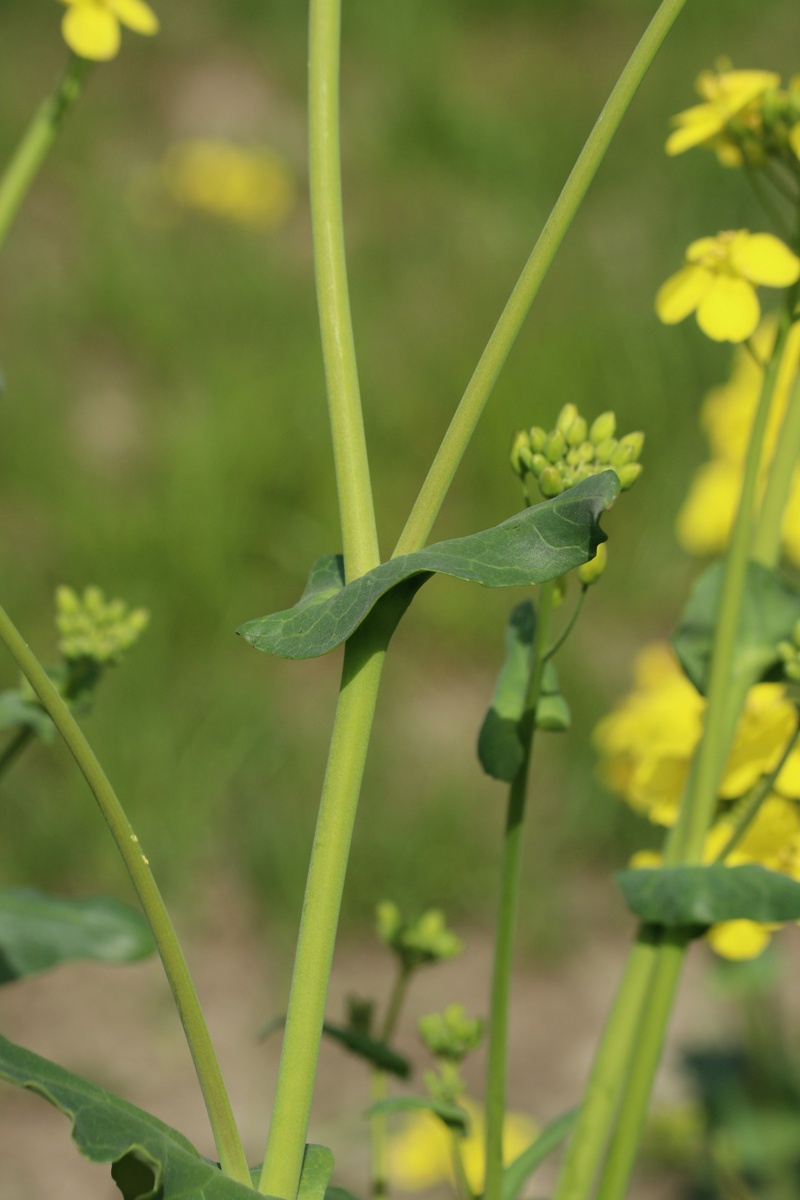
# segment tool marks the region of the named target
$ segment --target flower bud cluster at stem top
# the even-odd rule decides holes
[[[448,960],[459,955],[463,948],[463,942],[447,928],[443,913],[437,909],[426,910],[417,919],[407,920],[403,918],[396,904],[385,900],[376,907],[376,924],[378,936],[398,957],[405,970],[413,970],[422,965]]]
[[[535,478],[542,496],[549,499],[591,476],[612,468],[618,476],[622,490],[630,488],[642,472],[639,460],[644,441],[643,432],[633,432],[616,439],[616,419],[613,412],[606,412],[597,417],[590,426],[574,404],[567,404],[561,410],[554,429],[549,432],[538,426],[516,432],[513,440],[511,454],[512,467],[522,480],[529,474]]]

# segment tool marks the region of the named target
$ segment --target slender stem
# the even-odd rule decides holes
[[[763,802],[772,791],[779,776],[796,745],[800,734],[800,723],[798,723],[773,770],[762,778],[751,790],[749,795],[741,806],[741,810],[736,812],[736,819],[729,838],[714,858],[714,863],[722,863],[739,843],[756,817]]]
[[[637,1045],[638,1020],[646,999],[656,963],[661,931],[653,926],[642,926],[631,952],[606,1025],[583,1098],[577,1123],[573,1131],[554,1194],[554,1200],[584,1200],[590,1193],[607,1145],[610,1130]]]
[[[656,53],[684,5],[686,0],[663,0],[623,70],[595,124],[557,200],[481,357],[443,440],[396,547],[395,554],[407,553],[424,545],[457,469],[507,357],[519,333],[548,270],[620,123]]]
[[[509,791],[501,869],[501,882],[495,940],[488,1037],[485,1150],[486,1176],[484,1191],[485,1200],[501,1200],[503,1178],[503,1131],[506,1103],[509,1007],[521,869],[522,839],[530,763],[535,729],[535,715],[540,693],[549,636],[555,586],[555,581],[542,585],[532,654],[528,695],[521,731],[525,755]]]
[[[752,557],[765,565],[776,565],[780,555],[783,515],[793,484],[800,457],[800,373],[791,391],[786,413],[778,437],[762,502],[752,548]]]
[[[371,1119],[370,1131],[371,1139],[371,1195],[376,1200],[388,1195],[389,1185],[389,1161],[388,1122],[386,1113],[375,1113]],[[380,1040],[388,1044],[393,1037],[413,970],[406,964],[400,963],[379,1035]],[[386,1072],[376,1068],[372,1071],[371,1086],[371,1098],[374,1105],[388,1096],[388,1081]]]
[[[566,625],[556,640],[546,651],[544,655],[544,660],[547,661],[556,655],[563,646],[572,632],[579,617],[585,601],[589,585],[583,584],[579,596],[572,613]]]
[[[681,973],[686,948],[691,935],[684,930],[664,930],[642,1020],[637,1031],[636,1051],[632,1058],[622,1099],[616,1132],[598,1189],[597,1200],[615,1200],[626,1195],[630,1175],[645,1122],[652,1083],[661,1055],[667,1027]]]
[[[285,1200],[294,1200],[299,1181],[312,1098],[332,959],[350,844],[380,679],[390,634],[375,616],[346,643],[342,680],[310,862],[289,1001],[276,1095],[263,1169],[259,1185],[261,1192]]]
[[[464,1200],[474,1200],[474,1194],[470,1186],[465,1165],[462,1146],[462,1136],[456,1129],[451,1129],[451,1146],[457,1194]]]
[[[31,742],[35,736],[33,729],[29,726],[21,726],[13,737],[8,743],[0,756],[0,777],[5,773],[20,754]]]
[[[773,197],[765,188],[758,170],[752,167],[745,166],[745,175],[755,195],[768,217],[778,228],[783,236],[792,241],[793,233],[785,216],[774,201]]]
[[[16,216],[47,154],[54,142],[68,113],[79,96],[90,65],[88,61],[72,55],[66,69],[53,94],[45,100],[34,117],[0,180],[0,249],[4,244]]]
[[[239,1182],[249,1184],[250,1176],[217,1059],[185,959],[147,858],[114,790],[72,714],[46,673],[4,610],[0,606],[0,638],[27,679],[68,747],[95,797],[124,862],[154,936],[185,1032],[208,1112],[223,1173]]]
[[[348,292],[343,226],[339,125],[339,67],[341,0],[310,0],[309,85],[309,149],[310,193],[318,303],[347,580],[358,577],[379,563],[379,555]]]

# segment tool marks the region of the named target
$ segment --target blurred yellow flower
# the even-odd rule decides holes
[[[773,927],[744,919],[739,919],[720,923],[712,927],[705,936],[705,940],[720,957],[736,961],[744,961],[758,957],[766,948],[771,939]]]
[[[709,440],[712,458],[696,472],[677,519],[676,528],[680,543],[690,553],[702,555],[721,554],[727,543],[740,493],[744,459],[763,379],[763,370],[749,352],[737,348],[731,379],[725,384],[712,390],[705,399],[701,413],[701,424]],[[766,433],[762,461],[762,488],[800,365],[800,324],[795,323],[791,330],[778,375]],[[783,522],[783,545],[789,558],[800,566],[800,466],[796,472]],[[766,321],[753,336],[753,346],[760,360],[765,361],[770,357],[776,334],[775,322]]]
[[[392,1180],[401,1191],[422,1191],[444,1182],[455,1183],[452,1155],[452,1135],[439,1118],[426,1111],[413,1114],[402,1130],[390,1139],[390,1172]],[[458,1102],[469,1114],[469,1134],[460,1142],[465,1171],[471,1189],[476,1196],[483,1191],[485,1168],[484,1142],[485,1130],[482,1112],[471,1100],[463,1099]],[[539,1131],[533,1122],[521,1114],[508,1113],[506,1117],[503,1139],[503,1159],[507,1165],[534,1141]]]
[[[655,824],[670,826],[675,822],[686,778],[702,729],[706,703],[684,675],[671,649],[662,643],[647,646],[636,659],[634,689],[596,727],[593,740],[601,757],[600,778],[639,812]],[[721,783],[720,798],[732,801],[744,795],[762,775],[769,773],[776,765],[795,726],[795,711],[782,684],[759,684],[750,690]],[[790,800],[800,799],[800,750],[793,751],[776,781],[776,793]]]
[[[778,287],[790,286],[800,278],[800,260],[780,239],[769,233],[752,234],[744,229],[698,239],[687,248],[685,266],[668,279],[658,291],[655,303],[657,315],[666,324],[678,323],[694,311],[701,330],[715,341],[743,342],[755,332],[760,318],[760,307],[755,288],[759,285]]]
[[[113,59],[119,51],[121,39],[120,24],[140,34],[151,36],[159,31],[159,22],[154,12],[144,0],[60,0],[68,7],[62,22],[62,33],[67,44],[76,55],[89,60],[106,61]]]
[[[226,141],[197,139],[176,145],[169,151],[161,168],[162,182],[173,201],[182,206],[196,209],[249,226],[267,228],[279,225],[291,211],[295,195],[294,179],[286,162],[267,147],[246,148]]]
[[[698,77],[695,87],[704,102],[678,114],[671,120],[675,128],[668,138],[665,149],[668,155],[676,155],[696,146],[705,145],[715,149],[723,165],[739,165],[742,160],[741,152],[733,140],[724,136],[729,122],[734,118],[747,123],[760,121],[760,114],[755,103],[768,91],[777,87],[781,77],[774,72],[755,70],[732,70],[724,72],[705,71]]]

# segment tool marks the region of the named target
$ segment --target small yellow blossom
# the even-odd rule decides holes
[[[755,286],[787,287],[796,282],[800,276],[800,260],[780,239],[769,233],[752,234],[746,230],[722,232],[716,236],[698,239],[687,248],[685,266],[668,279],[658,291],[655,304],[657,315],[666,324],[678,323],[695,311],[700,329],[715,341],[743,342],[753,334],[759,324],[760,308]]]
[[[184,207],[197,209],[248,226],[260,228],[271,228],[283,223],[294,204],[295,188],[291,171],[283,159],[265,146],[247,148],[223,140],[195,139],[176,145],[169,151],[161,168],[161,181],[172,200]]]
[[[122,25],[140,34],[151,36],[159,31],[159,20],[145,0],[60,0],[68,7],[62,22],[62,33],[67,44],[74,53],[83,58],[96,61],[107,61],[116,57],[120,47]]]
[[[735,117],[746,124],[760,121],[760,117],[755,103],[768,91],[777,87],[781,77],[773,72],[757,70],[733,70],[724,72],[705,71],[696,80],[696,89],[704,102],[676,115],[672,121],[675,128],[666,142],[666,154],[676,155],[696,146],[703,145],[713,147],[724,165],[739,165],[742,160],[741,152],[733,139],[725,136],[730,121]]]
[[[765,950],[771,939],[772,928],[747,919],[740,919],[720,923],[712,927],[705,936],[712,949],[721,957],[735,961],[746,961],[757,957]]]
[[[412,1115],[402,1131],[392,1137],[390,1143],[390,1176],[401,1191],[422,1191],[444,1182],[455,1184],[452,1153],[452,1135],[440,1119],[428,1111]],[[467,1179],[474,1194],[479,1195],[483,1189],[485,1170],[484,1138],[485,1130],[482,1111],[471,1101],[463,1098],[459,1103],[469,1115],[469,1133],[461,1142],[461,1150]],[[503,1136],[503,1161],[509,1164],[533,1142],[539,1131],[532,1121],[522,1115],[509,1112],[505,1120]]]

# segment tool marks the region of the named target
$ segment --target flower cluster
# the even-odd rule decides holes
[[[447,928],[443,913],[436,908],[423,912],[417,919],[407,920],[403,918],[397,905],[390,901],[384,901],[376,907],[376,924],[378,936],[399,958],[405,970],[413,970],[422,965],[445,961],[454,958],[462,952],[463,942]]]
[[[684,266],[663,283],[657,294],[655,304],[657,315],[665,324],[676,324],[694,312],[701,330],[713,340],[737,343],[747,340],[757,329],[761,312],[755,286],[789,287],[800,279],[800,260],[780,239],[769,233],[752,234],[745,229],[697,239],[687,248]]]
[[[537,426],[515,433],[511,453],[512,467],[524,483],[529,473],[536,479],[541,494],[546,498],[553,497],[591,476],[610,469],[616,472],[623,490],[631,487],[643,470],[639,460],[644,441],[644,434],[640,432],[631,433],[618,440],[616,436],[616,419],[613,412],[602,413],[590,426],[574,404],[566,404],[561,410],[554,429],[548,432]]]
[[[658,825],[669,826],[676,821],[682,793],[702,730],[706,703],[682,672],[672,651],[662,643],[648,646],[637,658],[634,690],[595,728],[595,743],[601,756],[600,777],[636,810]],[[720,785],[721,815],[707,837],[706,860],[713,861],[731,837],[738,801],[777,766],[797,726],[797,711],[783,684],[764,683],[754,686],[749,692]],[[731,865],[753,861],[800,879],[800,749],[792,751],[775,781],[772,793],[763,803],[754,819],[725,861]],[[729,957],[748,957],[764,948],[770,931],[751,922],[728,922],[713,929],[708,937],[715,949]],[[635,857],[634,866],[655,865],[661,860],[650,852]]]
[[[709,70],[701,73],[695,85],[702,103],[677,114],[672,121],[674,128],[666,143],[667,154],[676,155],[696,146],[713,149],[722,165],[734,167],[745,165],[759,167],[772,160],[783,160],[795,165],[800,158],[800,76],[792,77],[786,89],[780,88],[781,78],[774,72],[759,70]]]
[[[101,665],[117,663],[124,652],[134,645],[148,624],[150,614],[144,609],[129,609],[123,600],[106,601],[103,593],[98,587],[87,587],[81,597],[69,587],[61,586],[56,591],[56,625],[59,635],[59,650],[68,663],[86,659]]]
[[[61,0],[68,7],[62,22],[62,33],[69,48],[79,57],[94,61],[109,61],[117,56],[121,42],[121,25],[137,33],[150,36],[155,35],[159,29],[159,20],[145,0]]]
[[[752,345],[757,357],[743,349],[737,349],[730,380],[708,393],[701,412],[701,423],[710,445],[711,457],[696,473],[677,518],[677,532],[680,543],[690,554],[715,555],[722,553],[728,541],[741,489],[744,462],[751,428],[757,407],[764,373],[759,363],[770,358],[776,335],[775,323],[765,322],[754,335]],[[777,376],[762,455],[761,482],[763,486],[800,366],[800,324],[795,324],[791,329]],[[791,561],[800,566],[800,470],[798,466],[783,520],[782,534],[784,551]]]

